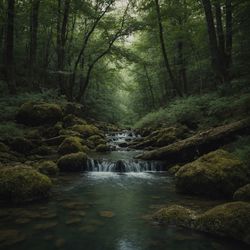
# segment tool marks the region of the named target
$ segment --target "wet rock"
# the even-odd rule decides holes
[[[60,106],[56,104],[52,103],[48,103],[42,102],[38,103],[34,102],[27,102],[21,106],[16,115],[16,120],[17,122],[22,124],[36,126],[36,125],[53,124],[61,120],[62,118],[62,110]]]
[[[181,167],[182,166],[176,165],[172,167],[168,170],[168,172],[169,174],[174,175],[178,172]]]
[[[183,193],[189,194],[204,195],[214,197],[232,197],[233,193],[240,187],[248,182],[247,174],[248,170],[246,166],[239,160],[233,155],[223,150],[217,150],[201,157],[195,161],[184,166],[176,173],[176,185],[177,189]]]
[[[47,198],[52,185],[50,179],[46,176],[38,172],[30,167],[18,166],[14,166],[16,167],[11,167],[0,170],[0,195],[1,199],[6,201],[13,202],[21,202],[32,201]]]
[[[120,160],[116,162],[115,168],[115,172],[126,172],[126,166],[122,160]]]
[[[1,142],[0,143],[0,152],[9,152],[9,150],[10,150],[8,146]]]
[[[60,238],[59,238],[55,240],[55,245],[57,248],[61,248],[64,247],[64,246],[66,242],[64,239]]]
[[[97,152],[106,152],[110,151],[110,149],[108,145],[104,144],[101,144],[97,146],[96,149]]]
[[[20,224],[27,224],[31,222],[31,219],[27,218],[18,218],[15,222],[15,223]]]
[[[240,188],[235,192],[233,198],[235,199],[233,200],[244,201],[250,201],[250,184],[248,184]]]
[[[57,164],[60,170],[60,171],[67,172],[75,172],[84,171],[87,167],[87,156],[85,153],[81,152],[77,153],[69,154],[63,156],[58,160]]]
[[[65,224],[68,225],[78,224],[82,222],[82,219],[78,217],[74,217],[76,218],[71,218],[67,220],[66,220]]]
[[[26,238],[24,234],[17,230],[12,229],[9,229],[5,230],[0,230],[0,247],[4,247],[14,245],[21,242],[25,240],[25,238]]]
[[[123,143],[119,143],[118,146],[124,148],[128,147],[128,143],[124,142]]]
[[[96,126],[88,124],[86,125],[76,125],[71,128],[72,130],[77,132],[84,136],[86,138],[91,137],[89,136],[100,134],[100,131]]]
[[[41,173],[49,176],[53,176],[57,175],[57,174],[59,170],[56,163],[52,161],[41,161],[43,162],[39,162],[37,166],[37,170]]]

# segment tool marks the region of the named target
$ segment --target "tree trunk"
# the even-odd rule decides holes
[[[29,61],[30,67],[29,72],[29,77],[32,85],[34,89],[37,89],[38,88],[35,78],[36,71],[37,49],[37,42],[38,22],[39,10],[40,4],[40,0],[33,0],[31,4],[30,26],[30,50]]]
[[[148,84],[148,88],[150,93],[152,105],[153,110],[157,109],[156,108],[154,95],[153,90],[153,89],[150,78],[148,72],[147,67],[148,66],[144,65],[144,68]]]
[[[226,0],[226,48],[225,52],[227,57],[227,62],[226,66],[229,71],[232,63],[232,51],[233,35],[232,28],[233,30],[232,9],[232,0]]]
[[[14,55],[13,57],[14,49],[14,29],[15,9],[15,0],[8,0],[8,4],[7,11],[8,15],[7,16],[7,24],[5,40],[5,51],[4,55],[5,73],[9,91],[10,94],[16,94],[16,86],[14,72]]]
[[[171,82],[174,90],[175,90],[178,96],[182,97],[182,93],[179,86],[178,85],[175,78],[171,68],[169,62],[166,50],[166,47],[163,34],[164,31],[163,30],[162,20],[159,3],[159,0],[155,0],[156,11],[157,13],[157,17],[159,29],[159,34],[161,46],[164,62],[165,66],[169,76]],[[166,93],[167,91],[167,85],[166,87]]]

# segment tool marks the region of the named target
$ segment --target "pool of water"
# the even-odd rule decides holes
[[[236,250],[247,249],[247,247],[238,242],[218,238],[184,229],[163,226],[151,221],[150,215],[159,208],[169,204],[176,203],[200,210],[205,210],[219,203],[215,201],[197,199],[187,196],[178,195],[175,191],[172,178],[163,173],[126,173],[122,174],[109,172],[91,172],[89,173],[60,176],[55,185],[52,196],[49,201],[33,205],[14,207],[7,207],[1,204],[0,213],[0,249],[31,250],[50,250],[54,249],[73,250],[127,250],[162,249],[219,250]]]

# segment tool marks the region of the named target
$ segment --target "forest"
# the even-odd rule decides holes
[[[125,250],[164,249],[241,250],[248,249],[250,242],[250,22],[250,0],[0,0],[0,249],[30,250],[78,249]]]

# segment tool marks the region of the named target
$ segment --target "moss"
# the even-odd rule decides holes
[[[30,152],[35,146],[31,141],[25,138],[21,137],[16,137],[18,138],[11,138],[9,141],[9,147],[13,150],[19,153],[25,154],[29,154]]]
[[[160,209],[160,210],[153,215],[153,219],[158,221],[162,223],[169,224],[173,224],[175,225],[187,227],[191,227],[191,225],[193,222],[195,218],[195,213],[191,210],[181,206],[177,205],[172,205],[172,206],[165,208]]]
[[[105,145],[106,144],[101,144],[97,146],[96,149],[97,152],[105,152],[110,151],[110,150],[109,146]]]
[[[249,201],[250,201],[250,184],[248,184],[240,188],[235,192],[233,198],[235,199],[233,200]]]
[[[82,152],[84,152],[85,149],[82,144],[82,139],[81,139],[78,137],[69,137],[65,139],[64,140],[60,145],[58,149],[58,153],[62,155],[73,153]]]
[[[16,118],[17,122],[23,124],[28,125],[32,125],[37,126],[35,125],[51,124],[55,123],[62,119],[62,110],[60,106],[56,104],[52,103],[48,103],[42,102],[39,103],[35,102],[27,102],[22,105],[18,111],[16,115]]]
[[[9,147],[3,143],[1,141],[0,144],[0,152],[8,152],[9,151]]]
[[[31,154],[35,155],[46,156],[51,155],[56,153],[56,150],[48,146],[43,145],[39,147],[38,147],[33,150],[32,150]]]
[[[172,167],[168,170],[168,172],[169,174],[174,175],[178,172],[181,167],[180,165],[176,165]]]
[[[198,217],[196,221],[196,229],[205,232],[211,233],[217,235],[230,237],[241,240],[249,244],[250,244],[250,203],[244,202],[233,202],[217,206],[214,208],[209,210],[203,214]]]
[[[70,115],[65,116],[63,120],[63,127],[66,128],[71,127],[77,125],[85,125],[87,124],[86,121],[72,114],[68,114]]]
[[[37,168],[40,173],[50,176],[53,176],[57,175],[57,174],[59,170],[56,163],[52,161],[44,161],[39,163]]]
[[[241,186],[247,183],[247,168],[241,161],[236,158],[231,154],[223,150],[217,150],[201,157],[195,161],[185,165],[176,173],[177,180],[176,181],[176,186],[181,192],[191,194],[206,195],[214,197],[231,197],[235,190]]]
[[[87,156],[85,153],[81,152],[77,153],[74,153],[63,156],[58,160],[57,164],[60,170],[66,172],[76,172],[81,171],[86,169],[87,165]]]
[[[30,167],[20,166],[12,167],[5,168],[0,171],[0,195],[1,199],[12,202],[23,202],[37,200],[48,197],[50,189],[52,185],[50,179],[46,176],[38,172]]]
[[[93,125],[89,125],[89,124],[87,125],[76,125],[72,127],[72,130],[78,132],[85,137],[86,137],[86,138],[100,133],[99,129],[95,126]]]

